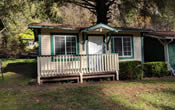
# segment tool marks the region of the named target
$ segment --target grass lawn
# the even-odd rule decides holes
[[[60,84],[60,83],[49,84],[45,84],[41,86],[33,85],[29,85],[28,82],[35,76],[36,72],[36,59],[25,59],[17,60],[13,59],[9,60],[5,59],[3,60],[4,74],[5,80],[0,79],[0,110],[175,110],[175,78],[168,77],[164,78],[159,78],[145,79],[141,81],[116,81],[88,82],[83,84],[71,83]]]

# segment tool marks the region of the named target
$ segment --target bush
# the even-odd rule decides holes
[[[167,76],[168,74],[167,68],[167,64],[164,62],[146,62],[148,63],[144,63],[144,68],[145,76],[148,77],[158,77]]]
[[[120,76],[119,74],[120,78],[121,79],[142,79],[144,75],[144,73],[142,69],[142,65],[140,61],[127,61],[123,62],[120,62],[119,66],[120,70]]]

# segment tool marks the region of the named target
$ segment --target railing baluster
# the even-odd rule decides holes
[[[56,56],[56,74],[58,74],[58,56]]]
[[[102,57],[103,56],[99,55],[100,59],[99,58],[100,62],[100,72],[102,72]]]
[[[102,53],[101,58],[102,64],[101,62],[102,66],[102,72],[104,72],[104,64],[103,60],[104,56],[103,58],[104,55]]]
[[[69,57],[71,56],[67,56],[67,71],[69,75],[70,73],[70,69],[69,62],[70,64]]]

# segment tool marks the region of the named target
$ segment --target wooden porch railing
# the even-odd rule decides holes
[[[73,56],[69,55],[65,56],[41,56],[37,57],[38,73],[38,82],[40,85],[40,78],[53,77],[66,75],[67,76],[76,75],[80,75],[80,80],[82,83],[82,79],[83,75],[88,74],[107,73],[114,72],[117,74],[116,77],[117,81],[118,79],[119,63],[118,54],[99,54],[97,55],[85,55]]]

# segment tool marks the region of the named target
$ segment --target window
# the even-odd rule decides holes
[[[76,53],[76,43],[77,39],[75,38],[78,36],[72,35],[55,35],[55,55],[75,55]]]
[[[114,53],[118,53],[120,55],[118,56],[124,57],[128,57],[132,56],[132,40],[130,36],[114,36],[113,39],[113,49]]]

